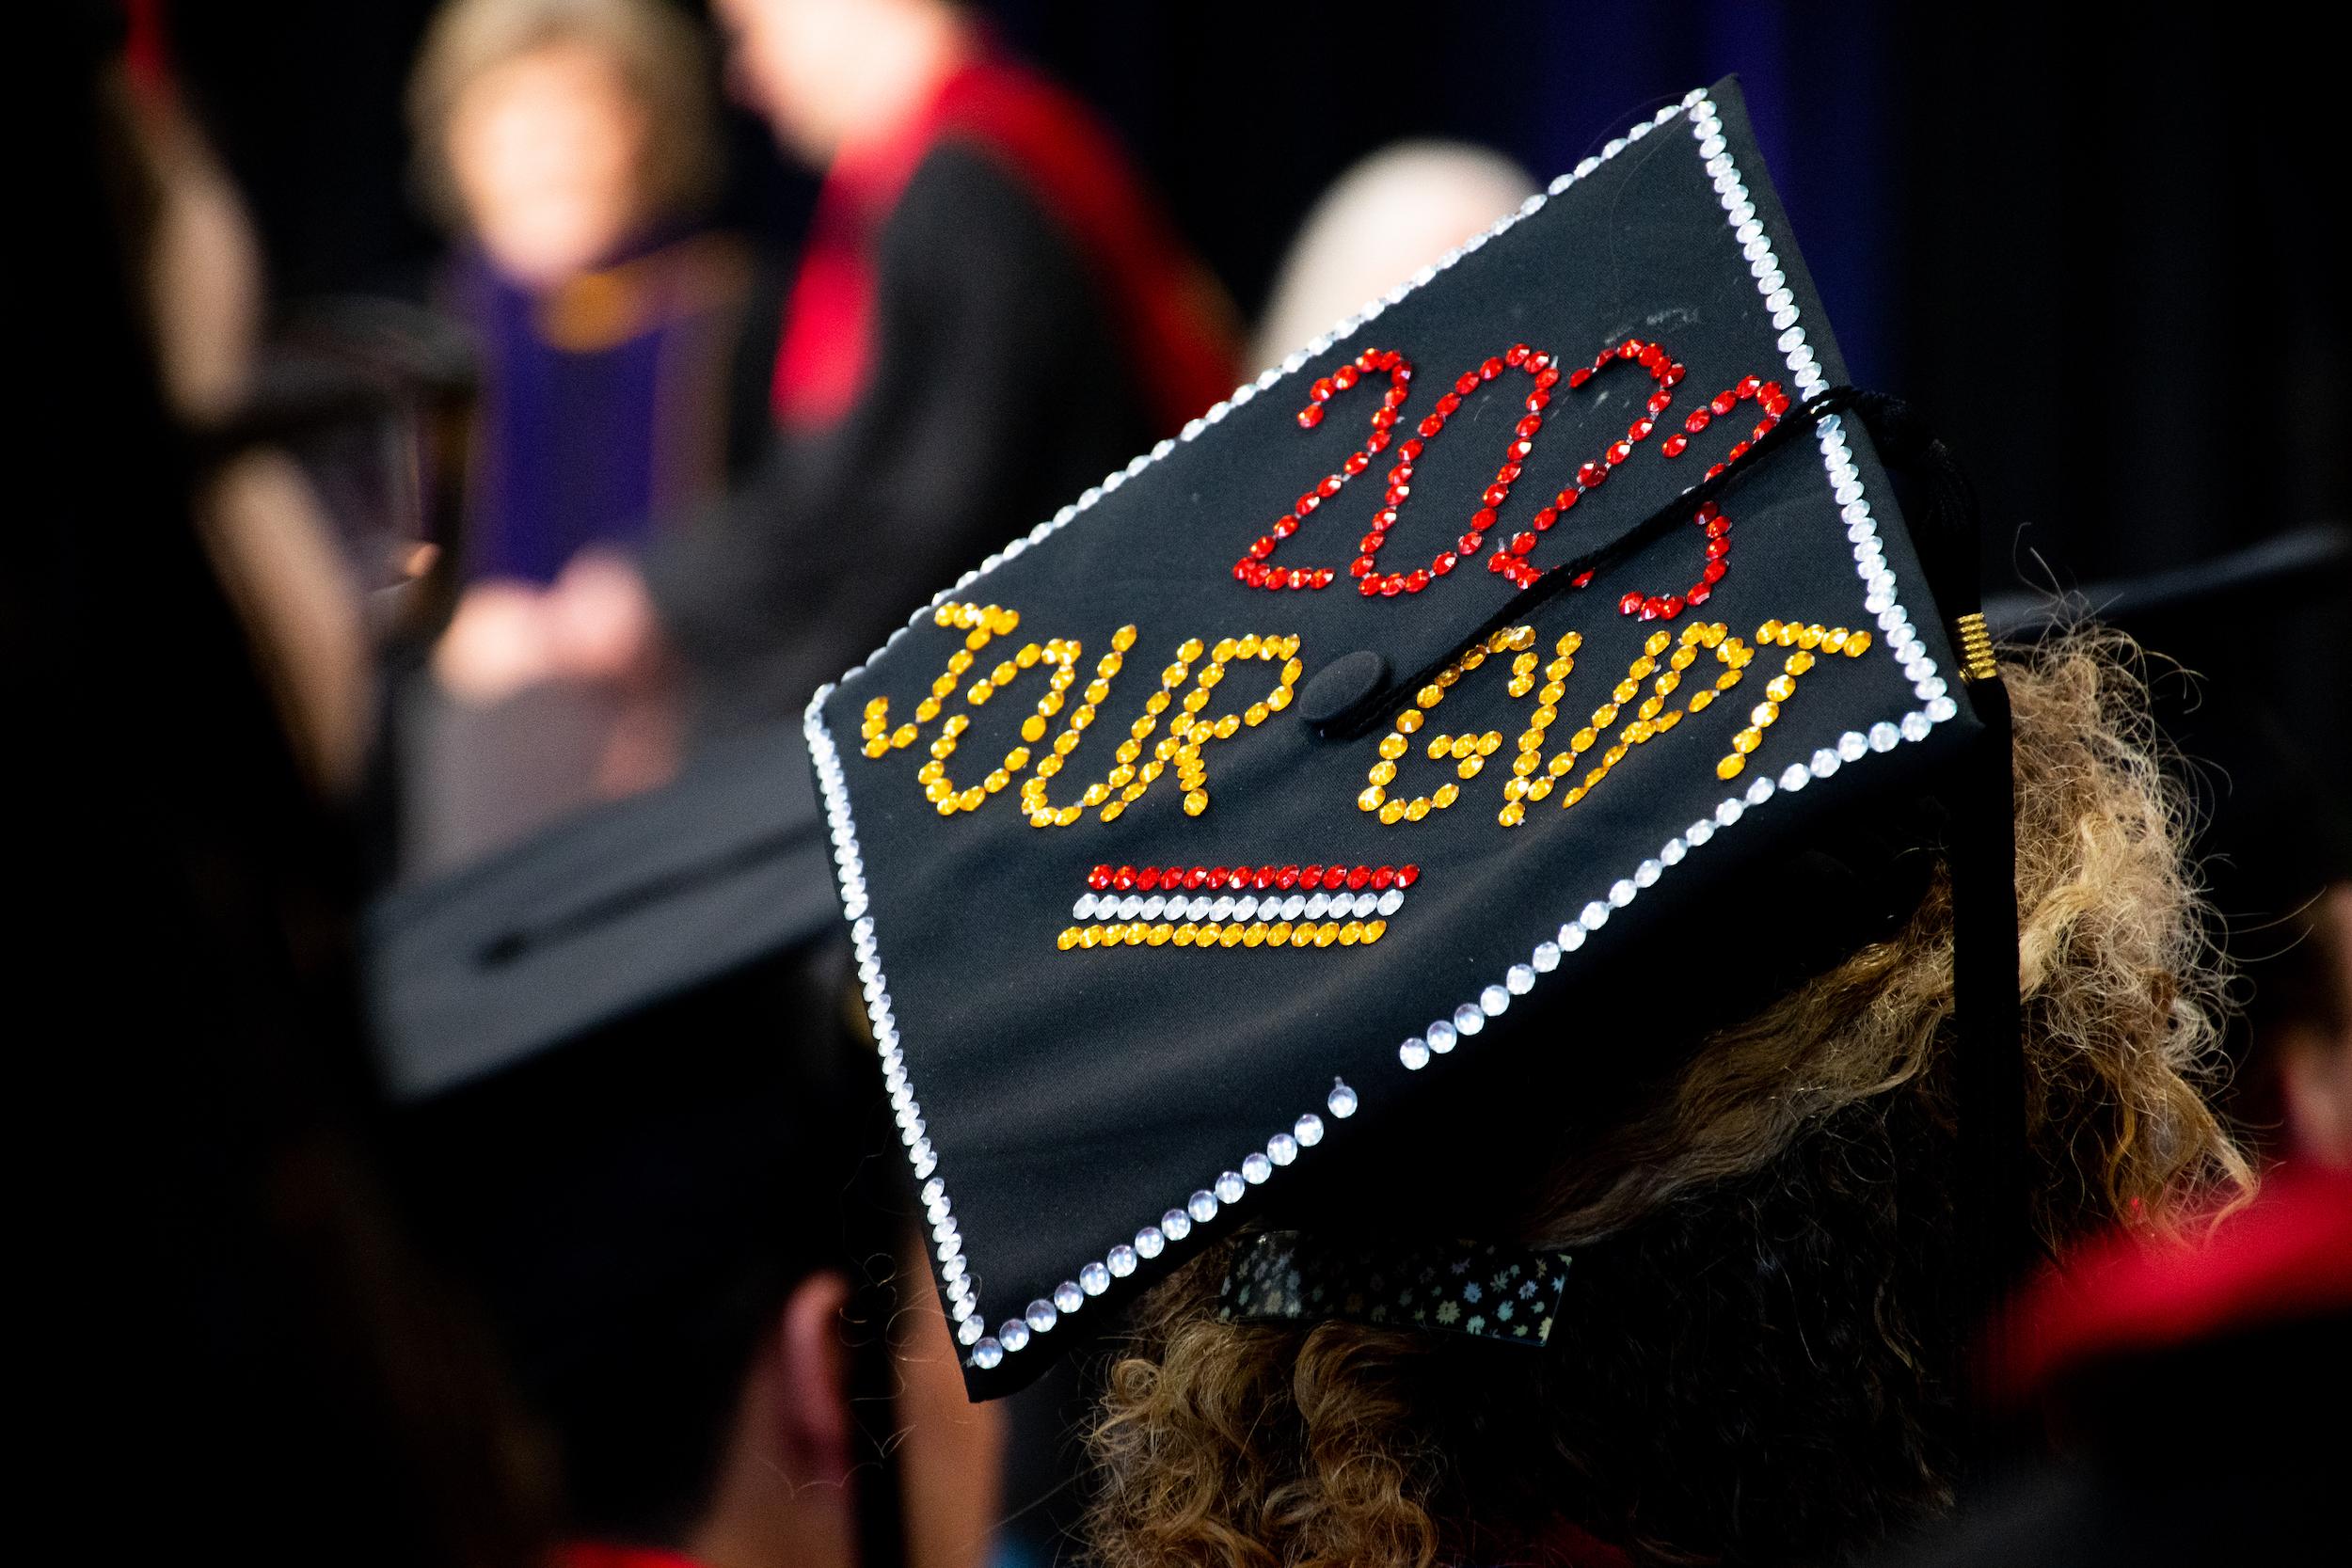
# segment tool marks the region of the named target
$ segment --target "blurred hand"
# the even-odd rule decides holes
[[[433,656],[435,673],[453,698],[476,705],[489,705],[558,674],[553,613],[548,602],[552,595],[520,582],[489,580],[468,587]]]
[[[659,684],[666,657],[655,607],[640,572],[628,557],[612,550],[590,549],[578,553],[548,592],[545,603],[547,629],[556,672],[593,684],[640,689]]]

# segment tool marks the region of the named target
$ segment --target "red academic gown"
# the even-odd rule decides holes
[[[778,435],[757,478],[719,515],[647,559],[647,578],[666,631],[696,677],[704,734],[799,713],[813,689],[869,654],[916,606],[1232,389],[1239,361],[1230,319],[1206,274],[1174,236],[1106,135],[1075,102],[1029,71],[993,56],[960,70],[895,135],[841,159],[828,175],[787,312],[772,387]]]

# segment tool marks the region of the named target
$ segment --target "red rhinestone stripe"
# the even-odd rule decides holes
[[[1138,892],[1164,891],[1385,891],[1391,887],[1410,888],[1422,876],[1419,865],[1351,865],[1336,863],[1240,866],[1145,866],[1097,864],[1086,875],[1087,887],[1094,891]]]

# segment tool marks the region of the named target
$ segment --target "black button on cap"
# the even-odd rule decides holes
[[[1310,678],[1297,696],[1296,706],[1300,719],[1311,727],[1322,727],[1349,714],[1384,687],[1389,677],[1389,666],[1381,654],[1368,649],[1350,653],[1331,662]]]

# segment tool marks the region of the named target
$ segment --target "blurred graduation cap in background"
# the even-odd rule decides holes
[[[2250,933],[2294,911],[2325,884],[2352,877],[2352,808],[2341,783],[2352,774],[2352,722],[2346,722],[2345,686],[2352,663],[2344,651],[2343,629],[2352,619],[2352,526],[2321,523],[2290,530],[2216,560],[2120,580],[2084,584],[2061,594],[2009,592],[1987,599],[1986,615],[1995,638],[2027,642],[2087,617],[2127,632],[2156,658],[2146,671],[2157,722],[2185,762],[2202,813],[2196,835],[2214,902],[2225,921]]]
[[[974,1397],[1008,1393],[1156,1281],[1246,1225],[1420,1245],[1478,1236],[1627,1081],[1664,1071],[1705,1033],[1905,919],[1947,849],[1957,911],[1963,1141],[1985,1295],[2023,1240],[2007,705],[1978,610],[1973,508],[1947,456],[1896,404],[1851,389],[1733,83],[1662,107],[1445,261],[1395,289],[982,564],[812,704],[806,719],[863,990]],[[1892,462],[1917,477],[1913,499],[1898,498]],[[1523,1315],[1492,1333],[1537,1342]]]
[[[732,1423],[753,1347],[798,1281],[829,1267],[867,1291],[850,1316],[866,1329],[851,1358],[851,1397],[866,1448],[858,1483],[866,1563],[895,1561],[898,1548],[883,1298],[914,1212],[902,1166],[867,1157],[892,1140],[871,1053],[844,1011],[827,848],[799,733],[789,724],[714,748],[667,788],[586,812],[460,874],[389,895],[371,912],[367,979],[383,1078],[397,1104],[391,1137],[395,1176],[430,1252],[479,1296],[527,1399],[558,1437],[571,1530],[625,1540],[661,1539],[690,1525]]]
[[[405,1102],[429,1099],[523,1063],[550,1048],[627,1021],[775,958],[803,952],[830,935],[835,914],[823,830],[798,731],[787,725],[715,747],[669,787],[571,816],[521,847],[434,882],[394,892],[373,910],[370,923],[370,979],[384,1075],[393,1094]]]

